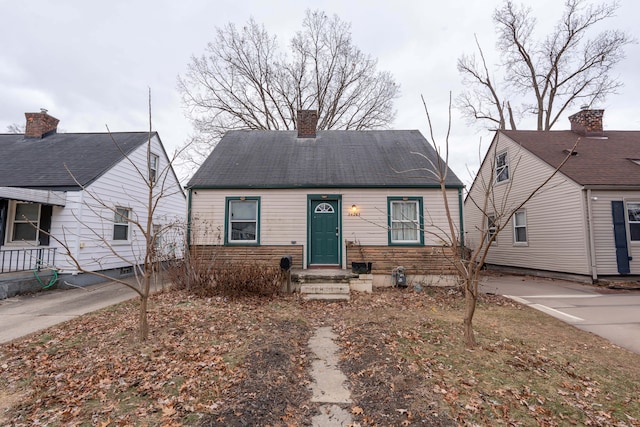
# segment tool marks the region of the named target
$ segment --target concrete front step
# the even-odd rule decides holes
[[[342,283],[348,283],[350,279],[359,277],[358,275],[353,273],[349,270],[339,269],[309,269],[307,270],[292,270],[291,275],[292,281],[302,284]]]
[[[300,292],[304,300],[350,300],[350,287],[348,283],[330,283],[323,283],[301,284],[300,287]]]
[[[306,301],[314,300],[333,301],[350,301],[350,294],[302,294],[302,298]]]

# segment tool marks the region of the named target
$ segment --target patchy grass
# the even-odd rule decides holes
[[[175,291],[154,295],[149,315],[151,330],[148,342],[137,342],[137,302],[131,301],[93,313],[0,347],[0,424],[16,426],[135,425],[143,426],[214,425],[308,425],[319,404],[310,402],[310,355],[306,343],[317,326],[332,325],[342,352],[340,366],[347,376],[354,403],[349,406],[356,425],[459,425],[552,426],[557,425],[640,426],[640,356],[614,346],[607,341],[501,297],[485,297],[479,304],[474,325],[481,346],[470,351],[462,345],[463,298],[456,291],[431,287],[420,294],[408,289],[382,289],[370,294],[353,294],[351,302],[302,302],[297,295],[229,300],[221,297],[200,299]]]

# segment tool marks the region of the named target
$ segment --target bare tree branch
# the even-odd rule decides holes
[[[497,51],[502,61],[498,68],[503,78],[498,84],[491,79],[482,50],[476,38],[476,46],[482,60],[482,67],[471,57],[464,55],[458,60],[458,68],[467,89],[458,97],[456,105],[468,118],[504,129],[507,124],[505,110],[506,105],[511,129],[517,128],[511,106],[517,101],[521,104],[518,115],[531,114],[536,116],[536,130],[550,130],[566,110],[578,103],[589,106],[603,100],[623,85],[611,75],[612,70],[624,57],[624,48],[636,41],[624,31],[613,29],[604,30],[588,38],[596,29],[596,25],[614,16],[619,6],[617,1],[593,5],[584,0],[566,0],[562,16],[552,31],[542,39],[535,39],[536,20],[527,6],[518,6],[511,0],[505,0],[503,4],[494,11],[493,18],[498,36]],[[503,93],[498,94],[498,88],[504,88]]]
[[[275,37],[268,34],[265,28],[251,19],[240,29],[230,23],[216,31],[216,41],[209,43],[203,55],[192,58],[185,75],[179,77],[178,84],[187,113],[194,126],[195,134],[192,139],[196,142],[184,157],[199,163],[226,131],[237,129],[283,130],[295,129],[297,109],[318,109],[318,129],[346,129],[361,130],[388,127],[394,118],[393,101],[399,94],[399,88],[390,73],[377,71],[377,62],[353,45],[349,24],[335,16],[331,17],[322,12],[307,10],[302,27],[291,40],[289,54],[282,53]]]

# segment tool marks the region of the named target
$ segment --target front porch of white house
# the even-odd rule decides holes
[[[10,248],[2,247],[0,250],[0,300],[22,294],[37,292],[54,286],[57,279],[57,272],[51,267],[55,265],[57,252],[55,248],[46,247],[24,248]]]

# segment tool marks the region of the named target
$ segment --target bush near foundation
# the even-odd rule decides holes
[[[169,268],[168,274],[175,288],[187,291],[203,298],[216,296],[237,297],[257,295],[258,296],[271,296],[279,292],[281,285],[281,271],[279,267],[266,266],[250,261],[223,261],[205,262],[191,259],[176,263]]]

